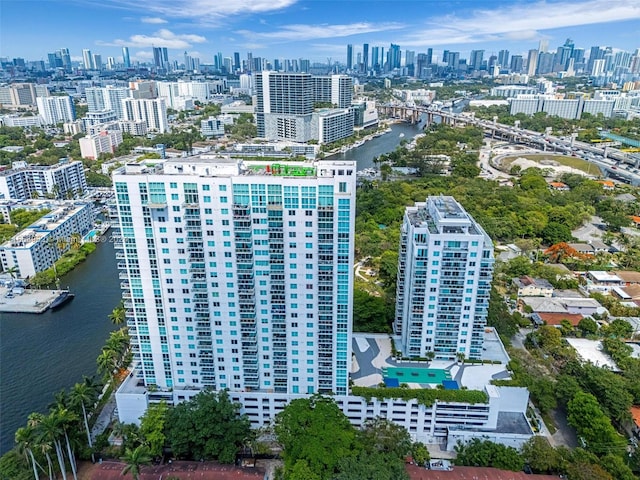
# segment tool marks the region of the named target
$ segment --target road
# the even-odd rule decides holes
[[[600,217],[596,216],[592,216],[591,220],[581,227],[573,231],[572,234],[573,236],[582,241],[588,242],[594,240],[602,240],[602,231],[595,225],[602,225],[603,221]]]

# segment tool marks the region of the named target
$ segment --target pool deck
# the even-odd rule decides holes
[[[419,362],[407,360],[397,360],[391,356],[391,340],[388,334],[355,333],[352,342],[353,356],[350,377],[356,386],[374,387],[383,382],[383,370],[389,368],[442,370],[449,373],[446,379],[451,379],[457,381],[459,385],[475,390],[483,390],[485,386],[495,379],[509,379],[510,375],[506,367],[509,358],[497,335],[493,332],[487,330],[485,338],[485,347],[483,351],[483,360],[499,360],[500,364],[479,364],[459,363],[455,360],[434,360],[427,362]],[[434,382],[421,383],[409,377],[396,377],[410,388],[418,389],[423,388],[434,388],[443,380],[436,378]]]
[[[12,298],[7,298],[7,294],[12,290],[5,287],[0,287],[0,313],[27,313],[38,314],[42,313],[48,309],[53,301],[64,291],[62,290],[51,290],[25,289],[21,295],[14,294]]]

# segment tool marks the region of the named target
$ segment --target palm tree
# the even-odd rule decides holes
[[[149,448],[145,445],[139,445],[133,450],[127,449],[121,460],[127,463],[127,464],[122,471],[122,475],[125,475],[130,472],[135,480],[138,480],[141,466],[150,464],[152,459],[149,453]]]
[[[54,411],[47,416],[42,416],[40,422],[40,437],[43,441],[52,443],[55,449],[60,470],[62,474],[63,480],[67,480],[64,453],[62,448],[61,439],[63,432],[57,413]]]
[[[71,247],[73,250],[77,250],[80,248],[82,241],[81,243],[82,238],[80,234],[76,232],[72,234],[70,238]]]
[[[23,452],[27,458],[31,463],[33,470],[35,480],[39,480],[38,467],[40,467],[33,453],[33,447],[37,445],[36,442],[34,429],[27,426],[18,429],[15,434],[15,442],[17,443],[19,451]]]
[[[19,269],[17,265],[15,265],[11,267],[4,270],[4,273],[6,273],[10,275],[12,279],[15,279],[17,274],[19,271]]]
[[[91,435],[88,423],[88,419],[86,409],[86,405],[94,404],[96,395],[95,393],[87,383],[76,383],[71,391],[70,399],[72,405],[78,405],[81,407],[82,411],[85,428],[87,436],[88,445],[91,450],[92,459],[95,463],[95,460]]]
[[[117,352],[103,347],[102,353],[97,357],[98,370],[104,377],[112,375],[117,366]]]
[[[68,456],[74,480],[77,480],[77,469],[75,455],[72,449],[67,429],[79,419],[76,414],[67,409],[60,409],[53,413],[55,413],[61,429],[64,435]]]
[[[109,316],[108,316],[114,325],[120,325],[124,323],[126,319],[124,303],[122,299],[119,304],[114,308]]]
[[[42,435],[42,422],[44,418],[43,414],[36,412],[29,415],[27,423],[27,427],[33,429],[36,438],[36,442],[41,452],[46,458],[48,466],[49,478],[53,480],[53,467],[50,453],[52,446],[51,442]]]
[[[66,390],[62,389],[54,394],[54,401],[48,405],[48,409],[55,409],[66,408],[69,404],[70,401]]]

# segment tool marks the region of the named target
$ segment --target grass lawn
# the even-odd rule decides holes
[[[540,162],[547,160],[552,161],[564,166],[571,167],[592,175],[600,175],[601,172],[597,166],[587,161],[577,157],[560,155],[538,154],[522,154],[502,158],[500,162],[505,171],[509,171],[512,163],[516,161],[519,158],[525,158],[540,164],[540,168],[553,167],[553,165],[546,165]]]
[[[549,413],[543,413],[545,414],[541,414],[541,416],[549,432],[553,435],[557,430],[553,419]]]

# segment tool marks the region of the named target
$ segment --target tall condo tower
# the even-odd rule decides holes
[[[430,196],[425,203],[419,203],[406,209],[401,232],[397,286],[397,298],[394,331],[401,339],[401,354],[410,357],[427,357],[432,354],[441,359],[454,359],[459,353],[467,358],[481,358],[494,262],[492,241],[482,228],[452,196]]]
[[[137,368],[145,385],[183,395],[179,392],[203,388],[287,394],[328,393],[347,395],[351,352],[356,162],[344,161],[290,162],[281,165],[262,162],[243,162],[220,157],[204,156],[169,160],[151,169],[129,164],[113,175],[121,235],[116,245],[128,324]]]

